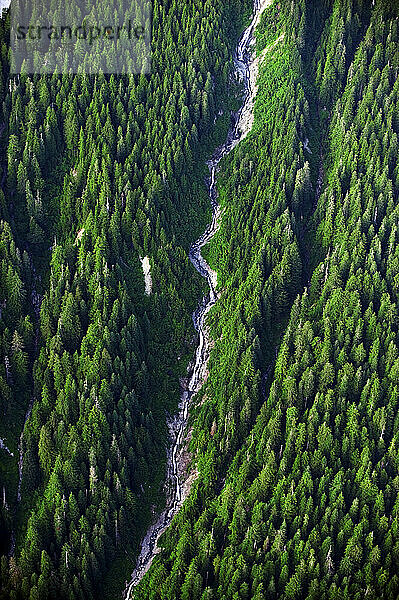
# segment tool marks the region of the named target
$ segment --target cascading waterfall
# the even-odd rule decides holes
[[[4,439],[2,438],[0,438],[0,449],[6,450],[5,451],[12,457],[14,456],[13,452],[10,451],[6,444]]]
[[[204,380],[210,351],[209,335],[206,326],[206,315],[217,301],[217,274],[210,267],[201,254],[201,250],[213,237],[218,230],[220,215],[220,209],[217,199],[216,174],[220,163],[248,133],[252,125],[253,102],[255,95],[255,61],[250,50],[254,40],[254,31],[259,21],[262,11],[270,4],[270,0],[255,0],[253,20],[240,38],[234,58],[236,72],[243,83],[245,94],[243,103],[240,109],[234,116],[234,123],[229,132],[225,143],[218,148],[207,163],[210,173],[207,183],[212,209],[212,220],[202,235],[192,246],[189,253],[190,260],[197,271],[207,280],[209,287],[209,294],[203,298],[193,315],[194,326],[199,335],[199,342],[196,351],[192,371],[186,388],[182,393],[178,412],[168,423],[172,441],[167,458],[167,466],[166,483],[170,491],[167,501],[167,507],[159,516],[156,522],[148,530],[142,542],[140,555],[124,594],[125,600],[130,600],[133,588],[138,584],[151,565],[153,558],[158,553],[157,542],[160,536],[170,524],[185,498],[179,472],[178,456],[183,444],[184,433],[186,429],[190,402],[194,394],[198,392]]]

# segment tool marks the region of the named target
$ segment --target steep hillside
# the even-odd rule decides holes
[[[399,208],[399,6],[392,0],[274,0],[263,13],[256,35],[258,77],[252,131],[218,163],[217,184],[221,227],[203,253],[217,275],[219,299],[208,316],[212,347],[204,385],[191,406],[187,436],[193,484],[188,498],[159,542],[162,549],[133,593],[134,600],[323,600],[354,599],[395,600],[399,594],[399,531],[398,527],[399,385]],[[167,415],[175,411],[196,339],[191,315],[206,287],[189,262],[189,249],[210,220],[206,162],[231,129],[230,112],[242,104],[239,83],[233,75],[233,51],[253,9],[252,0],[152,0],[152,72],[138,75],[9,75],[9,13],[0,18],[0,493],[0,600],[69,600],[120,597],[136,561],[141,537],[165,501],[162,488],[168,440]],[[52,1],[51,10],[72,14],[71,4]],[[89,3],[110,15],[112,3]]]
[[[399,187],[397,153],[399,120],[398,75],[398,10],[391,2],[352,2],[316,3],[309,0],[297,3],[278,1],[266,12],[258,35],[260,73],[253,131],[228,159],[219,178],[220,198],[225,209],[222,227],[209,252],[211,263],[221,276],[222,297],[211,316],[215,341],[208,380],[193,417],[192,452],[200,475],[189,499],[162,541],[164,549],[134,597],[144,599],[332,598],[397,598],[398,590],[397,457],[398,430],[397,209]]]
[[[187,254],[190,242],[198,235],[209,213],[204,177],[205,166],[198,157],[217,143],[219,132],[228,126],[225,118],[214,127],[215,113],[225,106],[232,63],[230,45],[238,33],[241,3],[179,2],[153,2],[152,72],[147,75],[112,76],[34,75],[9,76],[7,57],[8,17],[1,21],[2,51],[2,143],[8,159],[1,198],[1,297],[0,344],[1,434],[12,455],[0,447],[1,482],[5,499],[1,511],[1,598],[93,598],[116,557],[123,557],[127,573],[137,542],[151,514],[151,505],[162,501],[160,490],[165,460],[166,412],[175,410],[179,395],[179,379],[184,373],[195,335],[190,316],[201,292],[200,278],[194,278]],[[150,266],[153,290],[146,289],[141,260]]]

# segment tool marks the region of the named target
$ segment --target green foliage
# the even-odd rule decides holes
[[[213,141],[212,128],[217,111],[223,107],[232,66],[230,47],[241,15],[241,3],[168,1],[153,4],[152,72],[148,75],[96,76],[7,75],[7,15],[1,22],[2,66],[1,90],[4,115],[4,141],[8,164],[1,197],[0,264],[0,411],[14,421],[15,439],[23,426],[23,415],[32,400],[33,409],[23,429],[22,503],[16,507],[17,457],[1,456],[1,483],[6,483],[8,507],[2,507],[1,533],[8,553],[11,528],[17,533],[16,555],[2,567],[1,598],[94,598],[112,561],[129,547],[134,549],[150,516],[150,504],[160,500],[160,482],[165,458],[166,412],[175,409],[179,396],[179,381],[193,347],[192,312],[201,293],[200,277],[194,277],[186,250],[204,226],[209,208],[203,177],[205,167],[196,165],[196,155],[205,153]],[[150,258],[153,287],[151,296],[145,296],[140,257]],[[13,482],[2,475],[13,461]]]
[[[190,496],[163,539],[163,549],[134,595],[138,599],[181,599],[187,597],[230,599],[275,599],[396,598],[399,590],[398,571],[397,458],[398,426],[397,204],[399,189],[397,161],[398,111],[398,15],[392,4],[336,1],[332,4],[277,2],[263,16],[258,42],[258,54],[284,32],[285,40],[262,58],[253,132],[227,160],[218,179],[223,212],[223,224],[208,253],[221,279],[222,297],[211,317],[215,342],[210,361],[209,377],[195,413],[192,447],[200,474]],[[321,163],[318,174],[315,159],[303,146],[306,139]],[[320,101],[315,108],[309,92],[316,90]],[[312,29],[314,8],[321,21]]]
[[[162,539],[163,550],[134,594],[137,600],[284,599],[397,598],[398,590],[398,325],[399,255],[398,232],[399,39],[397,7],[387,0],[279,1],[265,11],[256,37],[260,69],[253,131],[222,163],[218,181],[222,218],[220,228],[206,253],[217,272],[221,298],[208,317],[214,343],[209,363],[209,375],[191,414],[193,459],[200,473],[187,501]],[[190,315],[202,289],[187,260],[187,248],[204,224],[209,210],[200,162],[227,124],[214,121],[218,110],[231,107],[223,98],[238,87],[230,81],[232,49],[251,3],[154,1],[153,20],[153,71],[147,76],[21,76],[18,81],[7,74],[7,18],[0,21],[2,102],[8,166],[0,201],[0,404],[5,428],[13,422],[13,452],[27,406],[33,398],[33,410],[23,430],[22,504],[16,508],[16,459],[2,453],[0,474],[10,507],[2,506],[0,525],[3,540],[17,530],[17,555],[1,558],[1,599],[95,598],[100,594],[104,576],[115,560],[125,569],[126,550],[134,550],[159,494],[166,436],[165,411],[175,408],[193,334]],[[154,290],[146,297],[139,257],[149,256]]]

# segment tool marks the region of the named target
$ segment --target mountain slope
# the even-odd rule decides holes
[[[398,375],[397,284],[398,116],[398,10],[389,3],[377,1],[372,11],[367,3],[338,1],[333,4],[276,2],[265,16],[258,37],[258,53],[284,33],[284,38],[262,61],[253,133],[226,165],[220,177],[220,194],[226,208],[222,228],[210,251],[213,266],[222,274],[222,298],[213,315],[215,348],[211,357],[209,378],[195,414],[192,448],[200,476],[191,496],[163,540],[164,549],[134,598],[224,599],[253,598],[396,598],[398,592],[397,463],[397,395]]]
[[[126,549],[136,550],[136,544],[151,514],[151,504],[162,502],[160,487],[165,459],[166,411],[175,410],[179,395],[179,377],[184,374],[194,334],[190,315],[201,293],[200,278],[194,279],[186,251],[207,218],[207,196],[203,178],[205,167],[197,167],[197,156],[218,141],[212,130],[215,114],[222,106],[231,66],[229,47],[240,17],[238,4],[167,1],[153,5],[153,64],[151,74],[131,76],[9,76],[6,46],[8,17],[2,21],[3,135],[8,161],[2,205],[2,259],[1,380],[4,427],[13,457],[1,450],[2,481],[7,505],[2,505],[2,546],[1,598],[94,598],[116,556],[123,557],[128,572],[131,559],[126,560]],[[140,258],[149,257],[153,286],[151,295],[146,294]],[[19,479],[17,443],[22,429],[22,471]],[[41,310],[30,301],[33,293]],[[16,493],[20,483],[21,503]]]

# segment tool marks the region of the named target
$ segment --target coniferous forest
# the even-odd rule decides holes
[[[218,300],[207,316],[211,350],[204,380],[191,401],[184,443],[184,469],[192,484],[186,500],[160,539],[152,565],[131,594],[137,600],[397,600],[399,590],[399,2],[391,0],[274,0],[262,11],[253,46],[258,70],[252,131],[220,162],[217,175],[220,226],[202,254],[217,275]],[[165,470],[170,442],[167,419],[177,411],[181,390],[199,341],[191,315],[208,289],[188,258],[190,247],[211,220],[206,161],[224,141],[244,93],[232,61],[237,43],[252,16],[253,0],[152,0],[151,70],[140,74],[13,74],[10,70],[10,11],[4,9],[0,23],[0,583],[0,600],[120,600],[124,593],[149,525],[165,506]],[[151,285],[143,274],[144,259],[150,267]]]

